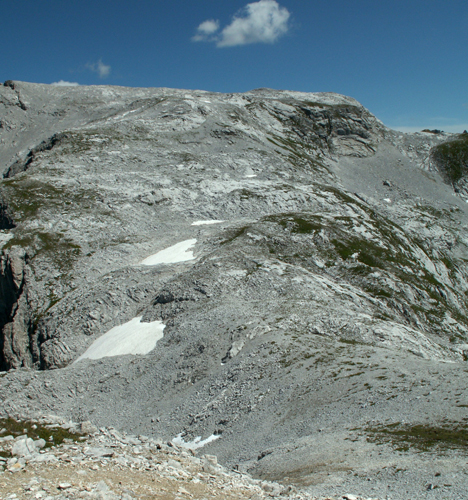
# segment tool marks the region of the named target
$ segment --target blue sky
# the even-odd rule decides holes
[[[3,41],[0,56],[0,78],[42,83],[65,81],[88,85],[101,84],[148,87],[168,87],[230,92],[241,92],[260,87],[316,92],[331,91],[355,97],[388,126],[405,130],[433,128],[460,132],[468,128],[468,2],[455,0],[256,0],[250,1],[218,0],[0,0],[0,31]]]

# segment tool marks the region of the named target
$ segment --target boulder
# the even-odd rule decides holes
[[[11,454],[14,456],[25,457],[30,457],[38,452],[38,448],[32,438],[24,438],[16,441],[12,448]]]

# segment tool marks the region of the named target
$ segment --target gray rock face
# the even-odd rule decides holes
[[[0,369],[23,366],[31,366],[33,362],[33,355],[31,351],[30,334],[32,330],[30,309],[27,296],[25,253],[22,248],[17,247],[2,255],[0,259],[0,325],[2,332],[0,339],[0,344],[2,355],[0,359]]]
[[[180,433],[186,441],[215,437],[206,446],[224,461],[266,476],[284,477],[302,458],[317,428],[352,425],[348,419],[402,420],[393,401],[405,391],[417,391],[421,369],[442,394],[435,371],[455,377],[463,371],[467,353],[467,206],[463,195],[444,182],[431,161],[431,149],[452,136],[442,133],[401,134],[387,128],[354,99],[331,93],[310,94],[262,89],[242,94],[220,94],[198,91],[104,87],[60,87],[13,82],[0,88],[0,161],[3,172],[0,212],[3,250],[0,273],[0,370],[24,367],[56,370],[38,374],[17,370],[0,379],[0,397],[5,413],[53,411],[75,419],[172,439]],[[108,331],[141,316],[142,325],[160,320],[165,326],[163,338],[145,355],[129,355],[73,362]],[[177,244],[195,239],[192,259],[174,249],[172,263],[144,266],[143,260]],[[428,399],[408,408],[407,421],[416,422]],[[460,412],[454,403],[448,419],[457,420]],[[345,411],[347,404],[362,410],[358,415]],[[21,392],[23,380],[29,380],[28,390]],[[374,373],[374,364],[388,373]]]
[[[64,138],[63,134],[54,134],[54,135],[37,146],[31,149],[27,155],[26,159],[17,161],[12,165],[8,169],[4,174],[4,178],[9,178],[14,176],[21,172],[25,172],[33,162],[38,154],[42,152],[49,151]]]
[[[143,309],[145,319],[182,313],[199,299],[168,300],[163,289],[157,295],[163,272],[174,284],[193,281],[194,273],[217,287],[226,280],[249,288],[253,269],[280,259],[279,265],[330,277],[355,288],[364,315],[372,308],[391,316],[379,326],[375,313],[345,334],[362,340],[392,343],[395,338],[406,339],[407,347],[419,352],[418,334],[410,328],[430,334],[423,340],[422,355],[460,356],[460,352],[439,354],[429,335],[442,329],[454,336],[464,327],[431,314],[434,302],[443,301],[451,319],[463,310],[463,297],[456,296],[466,285],[458,269],[451,270],[453,237],[423,223],[409,234],[404,223],[407,206],[389,198],[368,202],[344,189],[337,174],[341,164],[349,165],[351,158],[371,158],[377,165],[377,148],[386,154],[387,162],[398,165],[405,156],[424,165],[431,143],[442,140],[432,134],[414,138],[416,146],[386,128],[353,99],[333,94],[304,94],[263,90],[237,96],[179,91],[104,88],[66,90],[16,82],[3,88],[5,115],[13,125],[2,141],[29,145],[24,159],[8,160],[2,192],[9,209],[4,211],[17,226],[7,244],[6,256],[19,246],[27,249],[30,265],[37,269],[25,283],[28,293],[17,315],[8,304],[4,322],[3,368],[35,365],[47,368],[65,366],[95,337]],[[200,244],[220,259],[236,260],[235,248],[242,247],[250,268],[240,267],[238,277],[199,259],[200,270],[190,269],[185,273],[159,268],[144,270],[136,264],[143,256],[191,233],[190,218],[228,220],[217,234],[207,234]],[[12,91],[28,103],[28,113],[19,117],[17,107],[7,101]],[[48,136],[44,141],[33,127],[46,108]],[[318,315],[299,320],[303,324],[321,325],[328,322],[321,307]],[[101,280],[104,276],[118,287],[112,298]],[[383,191],[399,192],[388,180]],[[328,287],[325,295],[343,294]],[[340,312],[332,310],[333,321],[339,321]],[[429,221],[431,215],[421,210],[421,217]],[[129,274],[137,289],[130,291]],[[433,238],[440,240],[435,246],[427,243]],[[377,201],[392,207],[375,207]],[[415,170],[411,174],[422,177],[423,172]],[[449,210],[459,209],[455,200]],[[430,260],[438,258],[440,269]],[[297,279],[293,286],[304,288]],[[291,297],[280,302],[292,304]],[[406,307],[409,298],[414,308]]]

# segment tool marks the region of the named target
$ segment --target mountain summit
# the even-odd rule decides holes
[[[225,464],[264,478],[309,486],[312,492],[339,491],[343,484],[370,489],[365,477],[373,477],[372,487],[401,483],[418,499],[419,469],[427,467],[428,454],[438,445],[451,472],[461,470],[459,432],[464,432],[466,393],[463,381],[468,353],[467,270],[466,137],[437,131],[406,134],[390,130],[354,99],[333,93],[306,93],[260,89],[238,95],[162,88],[62,87],[8,81],[0,88],[1,240],[3,246],[0,273],[0,369],[9,372],[0,378],[0,412],[16,416],[49,413],[138,433],[202,444]],[[408,472],[406,478],[387,472],[397,453]],[[427,431],[442,437],[433,443],[421,436]]]

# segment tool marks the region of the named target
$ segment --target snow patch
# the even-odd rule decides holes
[[[216,435],[213,434],[207,438],[202,441],[201,436],[196,437],[193,441],[185,442],[180,432],[172,441],[173,443],[181,447],[194,450],[202,447],[211,442],[216,440],[222,436],[220,434]]]
[[[180,242],[153,255],[148,257],[141,262],[141,264],[151,266],[155,265],[175,263],[192,260],[195,258],[192,251],[188,250],[195,245],[197,239],[191,239]]]
[[[257,177],[257,174],[248,174],[244,176],[247,178],[252,178]]]
[[[199,221],[195,221],[190,225],[194,226],[207,225],[213,224],[216,224],[224,222],[224,220],[200,220]]]
[[[161,321],[147,322],[141,323],[142,316],[133,319],[128,322],[113,328],[97,339],[75,362],[75,363],[83,359],[100,359],[104,357],[116,356],[130,354],[146,354],[155,348],[157,341],[163,337],[163,333],[165,326]]]

